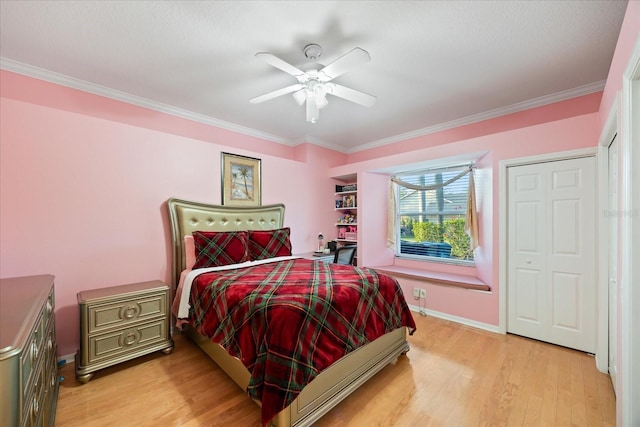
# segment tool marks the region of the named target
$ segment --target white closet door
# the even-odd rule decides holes
[[[581,158],[512,167],[508,168],[508,320],[507,331],[540,340],[589,352],[595,351],[595,164],[594,157]]]

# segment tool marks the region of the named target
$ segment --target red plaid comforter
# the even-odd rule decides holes
[[[320,372],[351,351],[401,326],[408,326],[411,334],[415,329],[415,324],[400,287],[395,279],[366,268],[360,268],[301,259],[293,259],[238,269],[205,273],[196,277],[191,288],[191,308],[189,322],[201,333],[222,346],[232,355],[240,359],[252,375],[247,392],[253,398],[261,402],[263,426],[267,424],[276,414],[288,406],[308,383],[314,379]]]

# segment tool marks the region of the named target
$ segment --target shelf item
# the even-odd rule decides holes
[[[356,200],[357,202],[356,195],[354,194],[347,194],[349,195],[344,195],[342,198],[342,208],[347,209],[355,209],[357,206]]]
[[[55,418],[56,405],[59,388],[56,353],[54,276],[50,275],[39,275],[0,279],[0,402],[2,426],[53,426]]]
[[[95,371],[150,353],[161,350],[167,355],[174,349],[170,333],[169,287],[161,281],[145,282],[80,292],[77,296],[80,309],[80,349],[76,356],[76,379],[82,383],[87,383],[92,377]]]
[[[335,192],[338,193],[343,193],[356,192],[357,190],[357,184],[346,184],[344,185],[336,185],[335,188]]]

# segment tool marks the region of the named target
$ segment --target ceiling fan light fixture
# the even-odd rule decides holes
[[[316,102],[315,96],[313,92],[307,89],[306,110],[306,121],[314,124],[318,121],[319,115],[319,109]]]
[[[326,98],[326,96],[322,95],[324,96],[316,96],[315,99],[316,104],[319,110],[320,109],[325,107],[328,105],[328,101]]]
[[[326,90],[323,84],[316,84],[313,89],[313,92],[316,104],[319,109],[325,107],[328,103],[326,96],[327,91]]]
[[[306,93],[306,89],[303,88],[293,93],[293,96],[298,105],[301,106],[303,105],[307,97]]]

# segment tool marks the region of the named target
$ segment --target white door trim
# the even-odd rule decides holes
[[[619,334],[620,364],[618,368],[618,382],[620,393],[616,408],[618,425],[640,425],[640,407],[637,403],[640,399],[640,366],[637,362],[640,357],[640,333],[632,334],[633,326],[640,323],[640,265],[637,261],[640,257],[640,183],[640,145],[640,71],[640,36],[638,36],[627,67],[623,75],[619,154],[621,158],[620,189],[621,210],[620,215],[620,241],[621,273],[619,306],[621,320]]]
[[[609,307],[609,276],[608,271],[609,237],[608,216],[603,214],[603,210],[608,204],[609,157],[608,152],[609,146],[619,130],[618,115],[618,107],[621,95],[617,93],[610,112],[605,123],[598,142],[597,180],[598,186],[598,204],[600,213],[598,224],[599,229],[596,266],[597,270],[597,314],[596,337],[596,352],[595,356],[596,366],[599,372],[608,373],[609,337],[608,319]]]
[[[507,330],[507,279],[508,275],[507,254],[507,222],[508,202],[507,197],[508,193],[507,184],[508,183],[507,168],[510,167],[530,164],[553,161],[592,156],[596,156],[597,152],[597,147],[587,148],[561,152],[551,153],[520,158],[506,159],[499,162],[499,259],[499,323],[498,328],[500,333],[506,334]],[[597,201],[595,206],[599,206],[599,201]]]

